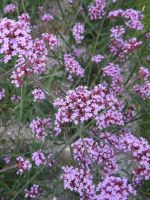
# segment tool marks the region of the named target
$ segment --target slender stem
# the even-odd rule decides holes
[[[1,75],[0,74],[0,78],[2,78],[6,76],[12,72],[13,71],[17,69],[23,65],[29,64],[27,63],[23,63],[13,68],[7,72]]]
[[[3,173],[9,171],[9,170],[17,168],[17,165],[14,165],[9,167],[1,169],[0,168],[0,173]]]
[[[40,88],[48,98],[51,104],[53,104],[53,99],[54,99],[56,98],[45,89],[45,88],[37,78],[32,74],[30,76],[32,80],[36,83],[39,88],[40,86]]]

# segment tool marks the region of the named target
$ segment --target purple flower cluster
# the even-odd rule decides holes
[[[22,22],[27,23],[29,26],[30,24],[30,17],[28,13],[22,13],[19,17],[18,15],[18,19]]]
[[[38,102],[43,100],[47,97],[46,96],[45,94],[41,89],[37,88],[33,90],[32,93],[34,98],[34,102]]]
[[[47,134],[46,133],[46,128],[50,128],[52,127],[50,118],[46,118],[42,119],[38,117],[32,121],[29,126],[31,129],[32,133],[34,133],[37,139],[43,141],[44,141],[45,138]]]
[[[125,131],[119,138],[119,145],[118,149],[127,153],[129,153],[131,154],[133,159],[136,164],[133,171],[135,182],[137,184],[141,183],[142,179],[149,180],[150,176],[150,146],[147,141],[143,138],[141,137],[139,138],[133,135],[128,131]]]
[[[36,166],[45,165],[46,163],[46,158],[44,154],[41,149],[39,150],[38,151],[33,153],[32,155],[32,159],[35,163]]]
[[[5,18],[3,18],[0,22],[0,54],[3,54],[4,56],[3,61],[6,63],[12,59],[12,57],[20,55],[26,55],[28,52],[29,54],[29,49],[30,49],[32,45],[30,33],[30,28],[27,23],[24,23],[20,20],[16,21],[11,19]]]
[[[107,175],[114,172],[118,169],[118,167],[116,163],[115,153],[113,149],[109,146],[108,145],[101,142],[100,144],[93,142],[95,141],[91,138],[84,138],[83,140],[81,139],[77,140],[73,145],[72,143],[73,153],[74,159],[84,168],[89,168],[90,166],[95,164],[101,166],[102,171],[102,175],[106,176]]]
[[[79,48],[75,48],[73,52],[73,55],[77,57],[80,57],[82,54],[82,50]]]
[[[132,184],[128,184],[126,179],[125,178],[121,179],[120,177],[106,176],[102,182],[100,182],[96,187],[93,182],[93,178],[91,174],[90,175],[90,170],[86,168],[74,168],[71,166],[65,166],[67,167],[63,167],[63,175],[62,177],[64,181],[64,189],[68,189],[75,192],[79,193],[80,197],[81,200],[87,200],[85,199],[94,200],[104,200],[102,199],[110,200],[114,200],[117,198],[116,197],[121,200],[126,200],[129,195],[136,195],[135,191],[131,185]]]
[[[23,83],[24,79],[28,77],[31,73],[31,69],[29,68],[27,64],[24,64],[23,65],[21,61],[22,66],[21,64],[21,67],[19,62],[19,64],[16,64],[17,67],[18,65],[17,69],[12,72],[11,79],[12,79],[11,83],[15,84],[16,87],[20,87]],[[24,63],[24,59],[23,58],[23,62]]]
[[[31,36],[31,26],[29,21],[30,19],[29,15],[25,13],[23,13],[20,17],[19,15],[19,20],[17,21],[6,18],[3,18],[0,23],[0,54],[3,54],[4,58],[0,60],[6,63],[11,60],[14,56],[18,56],[18,59],[15,66],[17,69],[12,72],[12,83],[14,83],[16,87],[19,87],[23,82],[24,78],[28,77],[31,73],[39,74],[43,74],[46,70],[46,67],[48,50],[47,48],[53,49],[59,45],[59,42],[57,38],[54,34],[44,33],[42,35],[42,39],[37,38],[33,39]],[[48,48],[47,46],[48,43]]]
[[[45,22],[49,22],[53,20],[55,18],[53,16],[47,13],[44,13],[41,18],[42,21]]]
[[[97,64],[101,62],[104,58],[104,56],[100,54],[98,54],[93,56],[92,56],[91,60],[92,62]]]
[[[123,114],[122,114],[120,110],[115,108],[116,109],[110,109],[106,111],[106,112],[102,114],[97,116],[96,119],[96,123],[99,129],[101,130],[114,125],[121,126],[125,125],[124,124]]]
[[[140,67],[139,71],[139,75],[142,81],[141,85],[138,84],[134,85],[133,90],[134,92],[141,96],[144,100],[149,99],[150,99],[150,81],[148,80],[149,76],[149,74],[150,74],[148,69],[144,67]]]
[[[14,13],[16,10],[16,5],[12,3],[11,4],[7,4],[4,8],[4,11],[3,11],[5,14],[10,13]]]
[[[49,153],[46,157],[46,154],[40,149],[37,151],[32,153],[32,161],[34,161],[35,165],[38,166],[44,165],[50,168],[54,165],[55,161],[53,158],[53,154],[51,153]]]
[[[123,130],[122,130],[120,135],[118,136],[107,133],[100,134],[100,138],[110,145],[112,145],[115,149],[116,154],[117,152],[121,152],[131,156],[133,161],[132,171],[134,184],[138,184],[141,183],[142,180],[149,180],[150,176],[150,146],[146,140],[144,138],[140,137],[139,138],[135,136],[127,129]]]
[[[15,94],[9,98],[12,100],[10,101],[15,102],[19,102],[21,98],[21,97]]]
[[[124,90],[123,85],[123,76],[121,74],[122,70],[121,72],[121,69],[118,64],[110,63],[102,69],[103,73],[103,76],[106,77],[110,77],[111,79],[111,86],[113,93],[117,95],[118,94],[122,94]]]
[[[63,172],[64,188],[79,193],[80,197],[81,200],[87,200],[85,199],[92,200],[117,200],[115,199],[122,200],[127,200],[127,199],[130,195],[134,195],[137,193],[136,192],[132,186],[128,182],[125,178],[116,177],[112,176],[108,176],[101,182],[96,186],[94,185],[92,180],[93,178],[88,169],[86,169],[86,170],[82,168],[80,169],[67,166],[63,168]]]
[[[66,98],[61,98],[56,100],[54,104],[58,109],[58,111],[56,114],[55,126],[55,130],[57,134],[61,132],[61,128],[65,123],[72,122],[76,124],[77,124],[81,123],[90,119],[95,119],[98,127],[101,129],[114,125],[124,125],[123,115],[122,111],[123,107],[121,104],[121,102],[117,99],[116,95],[113,90],[110,89],[106,83],[102,83],[90,90],[89,91],[87,87],[80,86],[75,89],[76,90],[71,90],[67,92]],[[105,110],[102,114],[98,114],[101,110]],[[111,71],[111,75],[113,75],[114,77],[114,75]]]
[[[74,35],[75,40],[78,44],[81,43],[84,38],[84,34],[83,36],[85,29],[85,25],[82,23],[76,23],[73,28],[72,31],[73,37]]]
[[[144,27],[142,23],[141,22],[142,18],[143,20],[144,15],[139,11],[133,9],[129,9],[125,10],[117,9],[119,10],[111,11],[109,12],[108,17],[109,18],[115,18],[120,17],[126,20],[126,22],[125,23],[128,28],[138,30],[143,30]]]
[[[37,39],[34,40],[36,41],[32,41],[30,37],[29,43],[31,46],[29,45],[30,48],[28,50],[26,54],[18,53],[19,57],[15,66],[17,69],[13,71],[11,78],[12,78],[12,83],[14,83],[16,87],[19,87],[23,82],[24,78],[28,77],[32,72],[39,75],[40,74],[44,73],[46,71],[47,55],[47,51],[46,46],[43,40]],[[28,64],[27,61],[26,61],[28,58]]]
[[[111,38],[109,48],[110,46],[110,50],[113,55],[118,57],[123,61],[128,58],[129,55],[136,50],[137,50],[142,43],[142,42],[137,40],[135,37],[124,40],[123,36],[126,32],[125,28],[122,26],[116,26],[110,29],[111,32],[110,36]],[[117,10],[109,12],[108,17],[108,18],[113,19],[111,18],[116,18],[120,17],[124,19],[125,21],[126,26],[131,29],[140,30],[140,31],[143,30],[144,26],[142,25],[141,20],[143,19],[143,15],[138,11],[132,9],[128,9],[124,11],[120,9],[118,10]]]
[[[5,89],[3,87],[0,91],[0,101],[4,99],[5,97]]]
[[[130,54],[138,49],[142,43],[142,42],[137,40],[137,38],[131,38],[127,40],[123,40],[122,38],[113,38],[110,40],[110,44],[109,47],[111,52],[114,56],[118,57],[123,61],[128,58],[128,54],[129,56]]]
[[[46,163],[49,168],[53,167],[56,161],[54,160],[52,152],[51,154],[50,152],[47,156],[47,158]]]
[[[110,177],[108,176],[98,185],[97,190],[99,193],[100,191],[100,195],[98,195],[97,200],[127,200],[130,194],[135,195],[136,193],[132,186],[128,182],[125,178],[123,178],[111,176]]]
[[[107,77],[111,77],[112,81],[112,82],[117,83],[122,83],[123,81],[123,79],[121,75],[121,71],[119,65],[118,64],[110,63],[105,67],[103,69],[103,75]]]
[[[29,189],[25,189],[25,198],[36,199],[38,199],[40,195],[40,186],[36,184],[33,184]]]
[[[148,39],[150,38],[150,32],[146,32],[144,35],[145,38]]]
[[[44,33],[43,32],[42,37],[43,41],[47,43],[48,44],[50,49],[53,49],[57,47],[60,43],[58,39],[54,34]]]
[[[144,67],[140,67],[139,71],[139,75],[142,80],[146,81],[150,75],[150,73],[148,69]]]
[[[130,121],[134,118],[136,111],[135,113],[136,109],[135,105],[130,105],[126,110],[124,113],[124,117],[123,115],[124,119],[124,120],[126,123]]]
[[[30,61],[30,62],[32,65],[32,69],[33,73],[37,74],[38,75],[42,74],[46,71],[47,55],[47,49],[45,44],[43,40],[39,39],[35,39],[34,44],[33,42],[33,47],[31,56],[29,57]]]
[[[20,156],[16,158],[17,162],[17,165],[18,169],[17,174],[22,175],[23,172],[25,171],[29,171],[31,169],[32,165],[29,160],[24,158]]]
[[[150,65],[150,56],[149,54],[146,58],[147,61]]]
[[[77,62],[71,54],[65,54],[64,57],[64,64],[66,69],[71,76],[74,75],[82,77],[84,76],[84,70],[78,62],[78,60]]]
[[[105,85],[100,85],[98,86],[94,86],[96,87],[92,90],[90,92],[87,88],[87,87],[80,86],[73,90],[68,91],[67,94],[66,98],[60,98],[55,101],[54,105],[58,108],[58,112],[56,114],[55,127],[55,131],[58,133],[62,132],[61,131],[61,126],[65,123],[72,122],[76,124],[78,124],[81,122],[87,121],[89,119],[93,118],[97,115],[98,111],[102,110],[104,107],[103,105],[102,107],[102,102],[104,94],[104,90],[106,89]]]
[[[94,0],[94,2],[93,2],[88,6],[88,10],[89,14],[91,20],[95,20],[100,19],[104,16],[104,13],[106,4],[106,0]]]
[[[132,183],[138,185],[143,179],[148,180],[150,177],[150,147],[148,143],[145,139],[136,137],[129,132],[129,130],[125,129],[117,136],[107,132],[102,133],[101,132],[99,136],[100,142],[95,142],[92,138],[88,138],[80,139],[75,142],[71,146],[73,150],[73,157],[78,163],[79,168],[74,168],[73,166],[69,166],[63,167],[63,172],[64,188],[79,193],[81,199],[95,199],[97,200],[102,199],[115,200],[116,198],[122,200],[122,199],[126,200],[130,195],[135,195],[136,193],[133,187],[126,178],[122,178],[113,176],[114,172],[120,173],[119,168],[119,164],[117,164],[119,154],[122,153],[126,154],[128,156],[132,157],[133,161],[132,168],[133,180]],[[93,182],[93,177],[90,170],[95,166],[101,166],[102,172],[102,181],[96,186]],[[91,193],[87,190],[87,186],[90,189]],[[88,186],[89,182],[91,187]],[[83,181],[86,180],[86,182]]]
[[[3,159],[3,161],[6,163],[4,164],[9,164],[11,161],[12,157],[10,156],[5,156]]]
[[[111,31],[110,37],[113,38],[117,39],[118,37],[118,39],[122,37],[125,33],[125,28],[122,26],[118,26],[111,28],[110,32]]]
[[[74,0],[68,0],[68,3],[72,5],[74,2]]]
[[[81,200],[87,200],[85,199],[92,200],[96,200],[95,187],[92,181],[92,177],[89,170],[83,168],[79,169],[78,168],[74,168],[71,166],[67,166],[62,168],[63,170],[63,176],[62,176],[64,183],[64,188],[79,193],[80,197]]]

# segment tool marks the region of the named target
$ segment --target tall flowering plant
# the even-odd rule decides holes
[[[63,185],[64,190],[68,190],[80,200],[126,200],[139,195],[139,190],[143,182],[150,179],[150,146],[147,140],[138,136],[138,120],[142,117],[141,113],[142,107],[139,102],[150,100],[149,60],[149,56],[141,60],[142,53],[150,36],[143,24],[144,14],[140,11],[130,8],[118,7],[120,1],[93,0],[91,1],[68,1],[65,14],[61,3],[57,2],[60,13],[60,17],[48,12],[45,7],[39,7],[39,20],[43,27],[42,33],[35,34],[40,25],[31,23],[31,16],[27,13],[23,13],[15,19],[11,19],[5,16],[0,19],[0,45],[1,63],[8,65],[13,62],[15,66],[8,71],[0,76],[3,77],[10,73],[10,82],[17,91],[21,88],[28,87],[29,95],[33,104],[33,115],[32,119],[29,123],[29,127],[34,141],[39,148],[34,149],[29,153],[16,157],[16,173],[20,176],[34,174],[37,168],[39,175],[43,170],[47,173],[61,163],[59,170],[62,174],[59,178]],[[25,189],[25,198],[36,199],[45,194],[38,182]],[[11,4],[4,7],[4,14],[8,14],[16,11],[16,5]],[[63,154],[63,150],[69,145],[69,156],[59,163]],[[58,141],[63,141],[64,145],[62,149],[54,148]],[[6,89],[1,88],[1,102],[5,97]],[[47,84],[47,76],[52,84],[51,90]],[[53,143],[53,148],[47,148],[47,144]],[[69,16],[72,11],[76,11],[74,16]],[[56,27],[61,22],[62,29]],[[62,76],[57,77],[61,71]],[[17,194],[12,199],[16,199]],[[21,101],[19,97],[17,101]],[[70,163],[67,161],[71,159]]]

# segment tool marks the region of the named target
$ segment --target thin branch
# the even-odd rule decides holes
[[[0,169],[0,173],[3,173],[9,170],[17,168],[17,165],[16,164],[12,166],[6,168]]]

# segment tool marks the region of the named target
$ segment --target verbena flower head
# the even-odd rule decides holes
[[[92,56],[91,60],[92,62],[97,64],[101,62],[104,58],[104,56],[100,54],[98,54],[93,56]]]
[[[47,164],[49,168],[53,167],[56,161],[54,160],[53,155],[52,153],[49,153],[47,157],[46,164]]]
[[[5,97],[5,89],[3,88],[1,89],[0,90],[0,100],[3,100]]]
[[[136,193],[133,187],[128,182],[125,178],[123,178],[111,176],[110,177],[108,176],[98,185],[97,190],[100,194],[97,199],[100,200],[127,200],[130,195],[135,195]]]
[[[73,28],[72,31],[74,37],[76,42],[79,43],[81,43],[84,38],[84,34],[83,36],[85,29],[85,25],[82,23],[76,23]]]
[[[94,20],[101,19],[104,15],[105,8],[106,4],[106,0],[93,0],[93,2],[88,6],[88,10],[89,14],[91,20]]]
[[[99,129],[101,129],[101,130],[111,126],[117,125],[115,126],[122,126],[124,125],[123,114],[117,109],[115,110],[111,109],[107,111],[103,114],[97,116],[96,119],[96,123]]]
[[[29,189],[25,189],[25,198],[36,199],[38,199],[41,193],[40,188],[40,186],[36,184],[33,184]]]
[[[79,193],[81,199],[97,200],[96,199],[95,187],[92,181],[92,177],[88,169],[82,169],[84,168],[79,169],[77,168],[73,168],[73,166],[68,166],[61,168],[63,169],[63,173],[62,177],[64,182],[64,189],[68,189],[75,192]]]
[[[142,42],[137,40],[137,38],[131,38],[128,40],[124,40],[121,38],[117,39],[113,38],[110,41],[110,46],[109,44],[110,51],[113,55],[118,57],[122,60],[120,61],[125,61],[129,56],[131,53],[135,51],[141,46]]]
[[[14,13],[16,10],[16,5],[12,3],[11,4],[7,4],[4,8],[4,12],[5,14],[10,13]]]
[[[32,165],[29,160],[24,158],[20,156],[16,158],[17,162],[17,165],[18,169],[17,174],[22,175],[23,172],[25,171],[29,171],[31,169]]]
[[[59,42],[57,38],[54,34],[44,33],[42,35],[42,39],[37,38],[33,39],[31,36],[31,31],[30,18],[28,14],[27,13],[23,13],[20,17],[19,15],[19,20],[17,21],[6,18],[3,18],[0,22],[0,29],[1,33],[0,36],[0,54],[3,54],[3,58],[0,60],[6,63],[12,59],[17,55],[18,59],[15,66],[17,69],[12,72],[12,83],[14,83],[16,87],[18,87],[23,84],[24,78],[28,77],[30,74],[32,72],[38,75],[45,73],[46,69],[48,50],[47,44],[51,50],[52,49],[53,49],[59,45]]]
[[[140,85],[138,85],[138,84],[133,87],[133,91],[142,97],[144,100],[149,99],[150,99],[150,82],[148,81],[147,80],[144,84]]]
[[[111,174],[116,171],[117,171],[118,168],[116,162],[115,154],[113,148],[112,148],[106,144],[102,143],[102,142],[99,144],[95,142],[92,138],[83,138],[85,139],[80,139],[73,143],[71,147],[73,148],[73,154],[74,158],[78,163],[84,167],[88,167],[97,165],[102,171],[102,175]]]
[[[11,161],[12,157],[10,156],[5,156],[3,159],[3,161],[6,163],[4,164],[9,164]]]
[[[110,34],[111,38],[116,38],[114,39],[121,38],[125,33],[125,28],[122,26],[118,26],[111,28],[110,32],[111,30],[111,36]]]
[[[122,83],[123,81],[123,79],[121,75],[121,71],[119,65],[118,64],[110,63],[105,67],[103,69],[103,75],[107,77],[111,77],[112,81],[118,83]]]
[[[141,21],[143,18],[144,17],[142,13],[139,11],[133,9],[129,9],[125,10],[117,9],[119,10],[110,11],[108,15],[108,18],[115,18],[120,17],[124,19],[125,21],[126,26],[131,29],[139,30],[143,30],[144,28],[143,23],[142,25]]]
[[[68,3],[72,5],[74,2],[74,0],[68,0]]]
[[[120,150],[131,154],[134,161],[136,163],[133,170],[134,180],[136,184],[139,184],[143,179],[148,180],[149,180],[150,176],[150,146],[147,141],[143,138],[141,137],[139,138],[133,135],[127,130],[119,137],[119,148]]]
[[[21,97],[15,94],[9,98],[12,100],[10,101],[15,102],[19,102],[21,99]]]
[[[29,126],[31,129],[32,133],[34,133],[37,139],[43,141],[44,141],[45,138],[47,134],[46,131],[47,128],[51,128],[52,127],[50,118],[43,118],[43,119],[38,117],[32,121]]]
[[[47,97],[46,96],[45,94],[41,89],[37,88],[33,90],[32,93],[34,98],[34,102],[38,102],[43,100]]]
[[[18,68],[12,72],[11,79],[12,79],[11,84],[12,82],[15,86],[16,87],[18,88],[19,87],[23,84],[24,79],[28,77],[31,73],[32,70],[29,68],[27,64],[23,64],[22,63],[24,63],[24,59],[23,58],[23,62],[21,61],[20,63],[18,60],[18,64],[15,65],[19,67]],[[22,64],[21,67],[20,64]]]
[[[83,77],[84,75],[84,70],[78,62],[78,60],[77,62],[71,54],[65,54],[64,57],[64,64],[67,71],[72,77],[73,75]]]
[[[28,27],[27,23],[23,23],[23,22],[19,20],[17,21],[10,19],[6,18],[2,18],[0,22],[0,54],[3,54],[4,56],[3,61],[6,63],[12,59],[12,57],[20,55],[25,55],[29,53],[29,50],[32,44],[31,40],[30,31],[31,31],[29,25]]]
[[[57,37],[55,36],[57,35],[47,33],[43,33],[42,36],[43,41],[47,43],[49,45],[50,49],[54,49],[54,48],[58,47],[58,46],[60,43]]]
[[[53,16],[47,13],[44,13],[41,18],[42,21],[45,22],[49,22],[53,20],[55,18]]]
[[[77,57],[80,57],[82,54],[83,53],[81,49],[79,48],[75,48],[73,52],[73,55]]]
[[[42,151],[41,149],[36,152],[32,153],[32,159],[35,163],[35,165],[40,166],[41,165],[45,165],[46,163],[46,157]]]
[[[149,54],[146,58],[147,62],[150,63],[150,56]]]
[[[67,92],[66,98],[61,98],[56,100],[54,104],[58,109],[58,111],[56,114],[55,126],[55,130],[58,134],[59,133],[61,132],[61,128],[65,123],[72,122],[76,124],[77,124],[81,123],[90,119],[96,119],[97,123],[101,125],[98,125],[102,127],[107,127],[107,125],[117,124],[118,125],[123,125],[123,116],[117,107],[118,107],[122,108],[118,105],[118,101],[114,94],[110,89],[109,91],[108,85],[104,83],[103,83],[96,86],[91,90],[90,89],[89,91],[87,87],[81,86],[77,87],[75,90],[71,90]],[[109,110],[100,117],[98,116],[98,112],[106,108],[109,109],[111,105],[113,109]],[[103,121],[103,125],[98,122]],[[108,118],[108,121],[105,119]]]
[[[126,123],[134,119],[136,113],[136,109],[135,105],[130,105],[126,110],[123,115],[124,115],[124,120]]]
[[[145,81],[146,80],[147,80],[150,75],[150,73],[148,69],[144,67],[140,67],[139,71],[139,75],[141,79]]]

